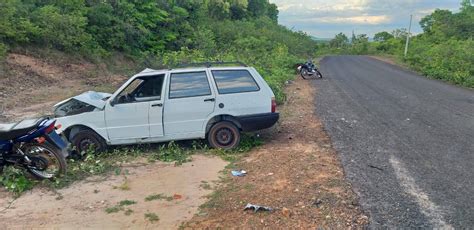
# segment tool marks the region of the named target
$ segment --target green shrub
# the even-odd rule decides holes
[[[410,55],[407,57],[406,61],[414,68],[420,71],[424,74],[430,77],[443,80],[470,87],[473,87],[472,79],[474,75],[474,68],[472,64],[474,61],[474,41],[470,40],[462,41],[455,39],[451,39],[429,46],[426,44],[430,41],[423,39],[415,39],[412,44]]]
[[[19,169],[12,167],[6,167],[0,175],[0,183],[4,188],[18,196],[24,192],[30,189],[34,186],[34,182],[28,178],[27,178],[26,174],[23,169]]]
[[[0,59],[1,59],[6,56],[7,52],[7,50],[8,50],[6,45],[0,42]]]
[[[190,150],[181,147],[173,141],[168,143],[168,145],[162,145],[158,148],[160,149],[155,150],[149,155],[148,159],[149,161],[153,161],[158,160],[166,162],[175,162],[176,165],[180,165],[186,162],[188,162],[191,154]]]

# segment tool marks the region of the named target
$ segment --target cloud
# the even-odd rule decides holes
[[[349,35],[353,29],[361,33],[365,33],[371,36],[377,32],[382,31],[391,31],[398,28],[407,27],[410,14],[414,15],[413,28],[415,33],[422,31],[418,24],[421,18],[431,13],[437,8],[453,10],[459,8],[460,0],[302,0],[298,1],[292,0],[269,0],[277,5],[280,12],[279,19],[279,23],[296,30],[302,30],[312,35],[319,37],[332,37],[339,32],[343,32]]]
[[[332,17],[328,16],[311,18],[295,19],[291,21],[296,22],[306,22],[319,23],[340,24],[345,24],[349,23],[354,24],[360,24],[364,25],[365,24],[376,25],[390,22],[391,18],[386,15],[380,15],[376,16],[364,16],[342,17]]]

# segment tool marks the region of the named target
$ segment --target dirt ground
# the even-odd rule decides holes
[[[321,123],[315,115],[314,90],[310,82],[299,78],[287,87],[288,101],[284,107],[280,107],[282,120],[272,135],[272,140],[255,150],[235,164],[235,169],[243,169],[247,171],[248,175],[244,177],[232,177],[212,194],[210,201],[201,207],[200,213],[184,225],[188,228],[294,228],[308,229],[317,227],[342,228],[363,228],[368,223],[368,218],[360,210],[357,198],[350,185],[344,178],[344,173],[337,155],[331,145],[331,141],[323,129]],[[260,211],[256,213],[250,210],[243,210],[247,203],[268,206],[275,210],[271,212]]]
[[[56,103],[67,98],[89,90],[112,91],[118,87],[126,78],[125,76],[113,74],[108,71],[103,67],[87,62],[77,62],[77,64],[70,64],[70,62],[57,60],[47,60],[27,55],[11,53],[7,56],[6,62],[2,67],[0,73],[0,122],[16,121],[38,115],[47,115],[51,113],[52,106]]]
[[[177,229],[183,221],[191,219],[201,204],[205,202],[205,196],[212,192],[207,186],[213,186],[219,178],[219,173],[228,163],[219,158],[199,155],[194,155],[192,161],[177,167],[172,164],[159,163],[153,164],[130,164],[121,171],[128,170],[128,175],[115,175],[105,178],[99,177],[76,183],[69,187],[55,192],[39,189],[35,189],[23,195],[16,200],[0,191],[0,217],[1,229],[28,229],[32,228],[63,229],[126,229],[130,228],[139,229]],[[137,202],[128,206],[123,206],[123,210],[116,213],[107,213],[106,209],[117,205],[120,201],[129,200]],[[146,197],[156,194],[163,194],[171,199],[145,201]],[[153,222],[145,218],[145,213],[155,213],[160,220]],[[2,210],[13,202],[10,208],[2,211]]]

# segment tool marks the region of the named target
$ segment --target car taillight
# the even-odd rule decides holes
[[[272,97],[271,106],[271,112],[274,113],[276,112],[276,108],[277,106],[276,101],[274,97]]]
[[[45,133],[49,134],[50,133],[55,129],[55,122],[53,122],[45,129]]]

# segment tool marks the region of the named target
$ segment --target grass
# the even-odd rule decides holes
[[[119,186],[115,186],[112,188],[117,189],[124,191],[126,191],[130,190],[130,186],[129,185],[127,177],[124,182],[120,185]]]
[[[179,146],[179,145],[172,141],[167,144],[169,145],[161,145],[158,150],[151,153],[148,157],[149,162],[153,162],[157,160],[160,160],[166,162],[175,162],[175,165],[181,165],[186,162],[190,161],[191,150],[189,149],[183,148]]]
[[[167,196],[163,194],[154,194],[147,196],[144,200],[148,202],[149,201],[157,200],[161,200],[172,201],[174,199],[173,196]]]
[[[140,145],[129,147],[115,148],[107,152],[99,154],[89,152],[80,160],[68,159],[68,170],[67,174],[52,180],[36,181],[22,170],[11,167],[6,167],[2,175],[0,173],[0,186],[4,187],[18,197],[24,192],[38,185],[52,189],[58,189],[66,187],[75,182],[93,176],[104,175],[113,172],[116,176],[121,175],[128,175],[128,170],[122,170],[122,164],[128,162],[142,158],[146,158],[150,163],[155,161],[174,162],[176,166],[191,161],[191,155],[199,153],[214,155],[218,156],[227,161],[233,162],[243,156],[253,148],[262,144],[264,142],[257,136],[243,134],[241,140],[240,146],[233,150],[225,150],[211,149],[206,145],[204,141],[183,142],[171,142],[164,144],[154,144]],[[130,189],[127,179],[122,185],[116,187],[116,189],[125,190],[125,191]]]
[[[130,200],[123,200],[121,201],[120,201],[118,205],[121,206],[127,206],[132,205],[137,203],[136,201]]]
[[[130,209],[128,209],[123,213],[127,216],[130,216],[134,211]]]
[[[105,209],[105,212],[109,214],[114,213],[116,213],[122,210],[122,208],[118,206],[112,206],[114,207],[109,207]]]
[[[12,166],[8,167],[4,167],[2,174],[0,174],[0,185],[1,185],[7,190],[11,192],[12,192],[15,197],[19,197],[22,193],[34,187],[38,182],[34,180],[32,180],[29,176],[24,170],[18,169]]]
[[[146,219],[151,222],[156,222],[160,220],[157,214],[153,213],[145,213],[145,219]]]
[[[201,181],[200,187],[206,190],[211,190],[212,188],[210,184],[206,181]]]
[[[116,205],[111,207],[107,207],[105,210],[105,212],[109,214],[113,213],[117,213],[121,211],[123,211],[125,206],[129,206],[137,203],[136,201],[130,200],[123,200],[119,202]],[[128,209],[123,213],[126,215],[130,215],[133,211],[134,210]]]
[[[248,152],[254,148],[259,146],[263,144],[263,140],[258,136],[247,134],[243,134],[241,138],[241,140],[240,145],[236,148],[231,150],[215,149],[211,149],[211,154],[221,157],[223,160],[231,162],[235,162],[236,161],[242,157]]]
[[[255,185],[253,184],[248,183],[244,185],[243,189],[250,191],[254,190],[255,189]]]

